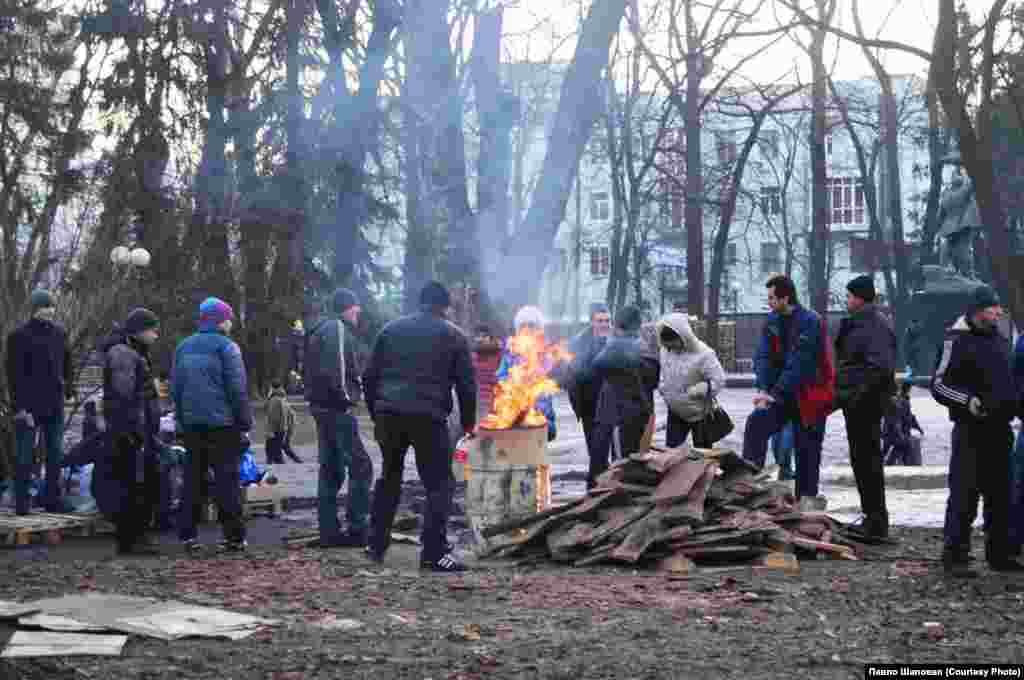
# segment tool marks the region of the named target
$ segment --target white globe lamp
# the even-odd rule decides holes
[[[110,259],[113,264],[118,265],[127,265],[131,260],[131,252],[126,246],[118,246],[113,248],[110,254]]]
[[[139,247],[131,250],[129,254],[129,260],[132,265],[136,267],[146,267],[150,264],[151,256],[149,252],[143,248]]]

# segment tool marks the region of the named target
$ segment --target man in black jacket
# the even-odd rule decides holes
[[[63,455],[64,401],[72,396],[72,364],[65,329],[55,321],[55,302],[47,290],[35,290],[30,297],[32,318],[8,336],[6,346],[6,369],[10,396],[15,416],[16,441],[15,498],[16,514],[23,515],[29,512],[30,498],[29,494],[34,446],[37,432],[41,430],[46,450],[46,488],[43,505],[48,512],[60,512],[60,480]]]
[[[976,515],[979,496],[984,496],[988,517],[985,552],[988,565],[995,571],[1024,571],[1024,567],[1009,556],[1009,496],[1010,452],[1014,437],[1009,422],[1021,413],[1019,395],[1010,363],[1009,344],[995,326],[1003,313],[998,297],[990,287],[982,285],[976,289],[967,314],[956,321],[946,335],[931,387],[934,398],[947,407],[953,424],[952,449],[948,478],[949,494],[946,511],[942,560],[945,572],[953,577],[974,577],[977,573],[968,568],[972,524]]]
[[[593,436],[596,451],[606,455],[591,458],[588,473],[588,489],[593,487],[597,479],[608,467],[607,453],[610,449],[614,430],[618,427],[622,455],[627,456],[638,452],[653,408],[653,391],[658,385],[659,363],[646,352],[640,337],[642,314],[636,306],[628,305],[618,311],[615,324],[616,332],[593,361],[593,375],[602,384],[595,415],[595,430]]]
[[[611,316],[605,303],[593,303],[590,307],[590,326],[573,338],[568,349],[573,355],[565,385],[574,413],[581,422],[590,461],[608,460],[610,439],[595,439],[595,420],[597,405],[602,383],[595,375],[592,369],[593,361],[604,346],[611,333]],[[604,450],[600,451],[597,446],[605,446]]]
[[[864,516],[860,531],[873,538],[886,538],[888,534],[888,516],[885,499],[884,472],[881,443],[881,419],[895,390],[894,372],[897,355],[897,339],[891,325],[875,306],[875,292],[872,277],[864,275],[855,278],[848,283],[847,305],[850,315],[842,320],[835,343],[837,367],[836,392],[838,405],[844,411],[851,462]]]
[[[159,319],[150,310],[139,308],[131,312],[118,332],[103,341],[100,346],[104,364],[103,410],[110,435],[111,456],[107,468],[116,490],[112,512],[119,554],[151,555],[159,553],[144,540],[147,526],[159,502],[159,468],[150,462],[156,453],[152,448],[159,426],[158,396],[150,359],[150,348],[159,336]]]
[[[451,302],[449,292],[438,282],[429,282],[420,294],[421,311],[390,322],[381,331],[376,341],[363,382],[366,405],[375,425],[375,436],[382,450],[383,472],[374,492],[370,542],[367,551],[372,561],[381,562],[389,545],[391,529],[400,498],[405,455],[410,445],[414,448],[418,472],[427,494],[421,537],[422,545],[421,568],[441,572],[463,572],[466,567],[445,551],[444,539],[450,500],[450,466],[451,446],[446,420],[453,407],[452,388],[457,392],[462,429],[469,434],[475,429],[476,400],[477,390],[468,340],[456,326],[444,319]]]

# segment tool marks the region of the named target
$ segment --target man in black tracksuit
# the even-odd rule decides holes
[[[415,451],[417,468],[427,495],[421,534],[422,545],[421,568],[439,572],[462,572],[466,568],[445,550],[444,540],[451,496],[451,442],[446,420],[453,407],[452,390],[457,392],[462,429],[467,434],[475,430],[477,388],[468,340],[457,327],[443,318],[451,304],[449,292],[439,283],[430,281],[420,294],[421,311],[392,321],[383,328],[377,338],[363,380],[365,402],[375,426],[375,436],[381,448],[383,469],[373,496],[370,540],[367,551],[372,561],[381,562],[390,542],[391,529],[400,498],[405,456],[410,445]]]
[[[948,479],[949,490],[944,531],[943,566],[948,576],[969,577],[977,575],[967,565],[970,548],[971,528],[976,515],[979,496],[984,496],[986,508],[990,515],[986,533],[985,555],[990,568],[999,571],[1024,571],[1024,567],[1009,556],[1009,460],[1013,439],[1010,421],[1021,413],[1019,396],[1010,364],[1009,343],[995,328],[1002,312],[998,297],[989,286],[979,286],[975,291],[967,314],[956,321],[946,335],[938,364],[933,376],[931,390],[936,400],[948,407],[953,426],[951,455]]]
[[[881,438],[881,420],[895,390],[894,372],[897,355],[897,338],[889,322],[874,305],[875,293],[872,276],[855,277],[848,285],[847,305],[850,315],[842,320],[835,343],[837,370],[836,386],[837,404],[844,412],[851,463],[865,518],[859,530],[873,538],[886,538],[888,534],[888,515],[886,506]]]

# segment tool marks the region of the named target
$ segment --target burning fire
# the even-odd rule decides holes
[[[536,407],[537,399],[543,395],[556,393],[560,387],[547,374],[548,368],[572,359],[573,355],[562,346],[545,344],[543,332],[525,326],[514,336],[509,339],[508,345],[510,352],[520,360],[510,367],[507,378],[496,385],[491,413],[481,420],[480,427],[487,429],[508,429],[518,425],[529,427],[538,427],[546,425],[546,418]]]

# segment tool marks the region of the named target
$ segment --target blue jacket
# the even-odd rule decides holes
[[[621,425],[627,423],[646,420],[654,410],[653,394],[659,382],[660,365],[656,357],[646,355],[637,331],[626,334],[619,334],[609,338],[592,363],[593,376],[602,383],[595,415],[595,422],[608,425]]]
[[[821,317],[815,312],[796,304],[788,325],[788,337],[783,338],[783,329],[787,327],[781,314],[772,312],[766,321],[754,360],[757,388],[773,397],[777,402],[797,402],[800,387],[814,383],[817,377],[820,356],[823,346]]]
[[[218,331],[204,329],[185,339],[176,349],[172,374],[172,393],[177,421],[186,432],[204,431],[214,429],[231,428],[247,432],[252,426],[252,416],[248,396],[246,371],[240,349],[236,343]]]

